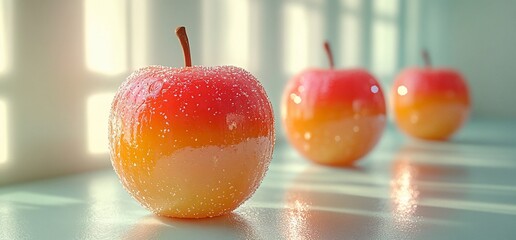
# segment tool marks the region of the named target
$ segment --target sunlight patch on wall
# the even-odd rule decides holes
[[[9,37],[12,36],[11,29],[12,20],[12,16],[11,1],[9,0],[0,0],[0,74],[7,72],[9,68],[10,55],[10,51],[12,47],[10,45],[11,43]]]
[[[205,65],[232,65],[244,68],[250,70],[250,30],[250,8],[249,1],[245,0],[227,0],[219,1],[205,0],[202,2],[203,12],[202,26],[203,36],[203,60]]]
[[[344,14],[340,16],[341,22],[340,41],[343,45],[341,49],[341,54],[343,61],[343,66],[348,67],[356,67],[361,65],[362,46],[362,42],[361,35],[362,35],[361,28],[361,22],[357,15],[351,14]]]
[[[341,0],[341,5],[345,7],[347,9],[345,10],[358,11],[360,9],[361,5],[361,0]]]
[[[87,100],[87,137],[88,149],[90,153],[95,154],[108,153],[108,122],[110,111],[111,104],[114,97],[115,92],[109,92],[107,93],[100,93],[94,94],[89,96]]]
[[[8,156],[8,147],[7,143],[8,135],[7,129],[8,131],[7,122],[7,105],[5,101],[1,100],[0,101],[0,164],[7,162]]]
[[[119,74],[127,70],[127,1],[123,0],[113,0],[109,1],[97,0],[85,0],[84,8],[85,24],[85,37],[86,65],[89,70],[96,72],[110,75]]]
[[[396,25],[392,22],[381,20],[374,20],[372,28],[372,64],[373,72],[381,76],[389,75],[394,73],[396,67],[397,61],[398,46],[397,43],[398,39],[397,38],[398,30]]]
[[[243,68],[248,69],[249,65],[249,13],[249,5],[248,1],[238,0],[226,0],[221,2],[223,9],[227,9],[230,11],[223,16],[223,26],[225,26],[225,30],[222,34],[226,37],[223,41],[225,44],[225,54],[220,53],[223,57],[222,62],[226,62]]]
[[[398,51],[399,47],[398,45],[399,31],[398,26],[399,4],[399,0],[374,0],[372,7],[372,15],[373,17],[371,29],[372,49],[372,71],[381,78],[391,78],[396,70],[398,62]]]
[[[150,28],[148,21],[148,1],[134,0],[131,3],[131,40],[131,68],[134,70],[148,65],[147,54],[148,41],[147,41],[149,34],[147,30]]]
[[[374,0],[373,7],[373,12],[384,16],[389,16],[393,17],[398,15],[399,1],[397,0]]]
[[[218,20],[216,13],[214,10],[217,6],[213,0],[203,0],[202,5],[202,24],[201,24],[203,40],[202,45],[203,49],[202,54],[202,64],[204,65],[211,66],[216,65],[217,60],[216,58],[217,54],[215,46],[217,42],[216,33],[217,35],[217,31],[214,21]]]
[[[284,18],[283,39],[284,57],[285,69],[288,74],[292,74],[300,71],[308,66],[308,32],[309,20],[306,8],[301,2],[286,2],[284,5]]]

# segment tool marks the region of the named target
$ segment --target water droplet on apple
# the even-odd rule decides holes
[[[155,96],[156,95],[161,91],[163,84],[163,82],[159,80],[154,80],[154,81],[149,87],[149,93],[151,96]]]
[[[310,140],[311,138],[311,133],[309,132],[305,132],[304,135],[305,140]]]
[[[419,114],[417,112],[413,112],[410,116],[410,122],[413,124],[415,124],[419,122]]]
[[[232,121],[234,122],[231,122],[228,126],[229,130],[233,130],[237,128],[237,126],[236,122]]]
[[[310,149],[310,145],[307,143],[306,142],[303,146],[304,150],[307,151]]]
[[[362,108],[362,102],[359,100],[353,100],[352,104],[352,108],[354,112],[360,112],[360,111]]]
[[[294,102],[296,104],[302,103],[300,102],[302,101],[301,97],[294,93],[292,93],[291,92],[290,97]]]

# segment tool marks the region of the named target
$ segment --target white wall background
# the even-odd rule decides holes
[[[475,116],[498,118],[516,118],[516,97],[512,93],[516,88],[514,66],[516,29],[512,26],[516,19],[516,2],[508,0],[483,1],[479,0],[326,0],[186,0],[182,1],[102,0],[0,0],[0,184],[77,172],[109,166],[107,151],[107,116],[114,91],[130,72],[139,67],[152,64],[179,66],[183,64],[180,47],[172,31],[178,24],[187,26],[192,49],[194,64],[209,65],[231,64],[249,69],[263,83],[275,107],[278,133],[282,132],[279,117],[279,102],[283,86],[293,74],[309,66],[326,67],[327,63],[322,47],[323,39],[330,39],[338,67],[365,67],[378,76],[387,92],[397,71],[405,65],[418,64],[420,47],[428,47],[437,65],[447,65],[461,69],[469,79],[473,91]]]
[[[516,122],[516,70],[516,1],[510,0],[419,0],[419,20],[417,24],[417,29],[413,29],[409,34],[416,36],[419,48],[425,47],[430,51],[435,65],[448,66],[459,69],[467,78],[473,98],[473,116],[483,118],[508,118]],[[406,59],[407,65],[418,63],[418,52],[412,52]],[[417,51],[417,47],[408,50]]]

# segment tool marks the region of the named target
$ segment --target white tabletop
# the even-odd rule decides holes
[[[379,145],[354,168],[331,168],[309,163],[287,145],[279,143],[272,163],[266,177],[261,186],[252,198],[230,215],[216,218],[199,220],[182,220],[157,217],[144,209],[125,192],[112,169],[22,184],[0,187],[0,239],[254,239],[514,239],[516,235],[516,121],[471,121],[451,142],[425,142],[413,140],[402,135],[391,125],[387,130]]]

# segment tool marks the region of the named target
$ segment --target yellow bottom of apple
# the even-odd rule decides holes
[[[184,218],[199,218],[219,216],[235,209],[252,195],[262,180],[269,164],[272,144],[267,136],[249,139],[237,144],[221,146],[215,145],[209,145],[197,148],[187,147],[176,151],[172,154],[161,156],[153,161],[146,162],[142,166],[134,165],[118,165],[119,161],[114,161],[114,166],[121,178],[124,186],[135,199],[148,209],[161,216]]]
[[[463,103],[459,101],[442,102],[434,101],[429,101],[409,106],[400,106],[396,107],[396,121],[398,126],[406,133],[414,137],[430,140],[445,140],[452,136],[462,125],[468,117],[469,113],[469,108]]]
[[[296,149],[297,149],[307,158],[317,163],[328,165],[351,165],[357,160],[364,156],[375,146],[382,134],[385,124],[385,115],[376,115],[348,117],[336,120],[330,120],[318,122],[313,121],[305,122],[300,121],[292,124],[288,124],[288,131],[289,139]]]

